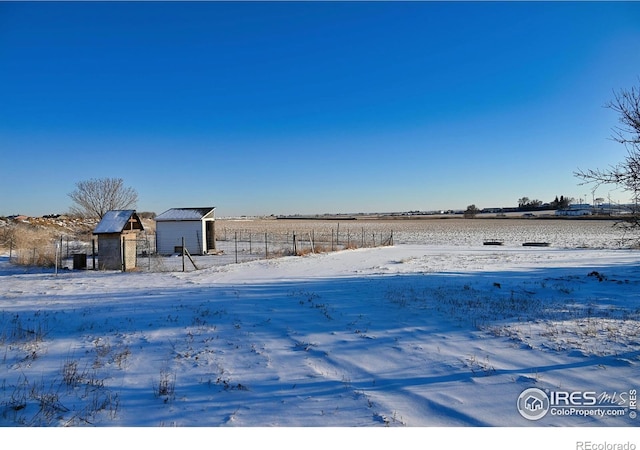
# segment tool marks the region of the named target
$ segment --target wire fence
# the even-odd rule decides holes
[[[140,233],[136,239],[136,254],[135,263],[126,262],[123,255],[122,270],[158,272],[188,271],[258,260],[292,256],[303,256],[316,253],[325,253],[350,249],[393,245],[393,232],[365,229],[342,228],[338,226],[333,228],[268,231],[229,227],[224,227],[216,231],[215,249],[205,255],[192,255],[185,249],[172,255],[161,255],[156,252],[156,237],[154,232]],[[31,245],[9,246],[9,259],[11,263],[26,266],[52,267],[57,270],[102,270],[101,257],[107,259],[101,252],[98,239],[94,237],[87,239],[77,239],[65,236],[40,242],[35,242]]]
[[[218,250],[224,254],[234,256],[233,262],[239,262],[257,259],[265,259],[284,256],[301,256],[312,253],[323,253],[349,249],[383,246],[393,245],[393,232],[375,231],[368,231],[363,227],[358,233],[352,229],[342,230],[338,227],[329,229],[314,229],[299,231],[262,232],[248,229],[235,229],[225,228],[217,235],[216,244]]]

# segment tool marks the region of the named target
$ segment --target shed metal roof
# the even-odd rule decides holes
[[[201,220],[212,213],[215,207],[201,207],[199,208],[173,208],[166,211],[156,217],[155,221],[190,221]]]
[[[120,233],[129,227],[129,222],[132,217],[135,221],[133,228],[141,230],[143,229],[141,221],[134,210],[111,210],[105,213],[105,214],[94,230],[93,234]]]

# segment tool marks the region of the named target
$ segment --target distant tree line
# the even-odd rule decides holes
[[[474,204],[468,205],[466,209],[463,213],[465,218],[474,218],[477,214],[484,213],[493,213],[500,212],[504,213],[509,212],[545,210],[555,210],[567,208],[575,199],[561,195],[560,197],[556,196],[554,200],[548,203],[544,203],[538,199],[531,200],[527,197],[523,197],[518,200],[518,207],[480,209]]]
[[[567,208],[572,203],[574,199],[561,195],[560,197],[556,196],[554,200],[548,203],[544,203],[538,199],[531,200],[527,197],[523,197],[518,200],[518,210],[523,211],[527,211],[545,209],[555,210]]]

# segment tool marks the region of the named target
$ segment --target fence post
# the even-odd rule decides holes
[[[238,263],[238,243],[237,245],[238,240],[237,235],[237,230],[234,234],[235,246],[235,262]]]
[[[126,273],[126,260],[125,247],[126,249],[124,236],[125,235],[121,236],[121,270]]]
[[[294,230],[293,235],[293,254],[296,255],[297,255],[296,237],[295,232]]]
[[[92,260],[93,270],[96,270],[96,252],[95,239],[92,238],[91,243],[92,241]]]
[[[185,272],[185,241],[183,236],[181,239],[181,240],[182,266],[182,272]]]
[[[265,259],[268,259],[268,251],[267,236],[267,232],[265,232]]]

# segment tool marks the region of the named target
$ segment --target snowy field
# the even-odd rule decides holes
[[[455,216],[443,216],[447,218],[403,219],[327,220],[270,220],[248,219],[243,220],[221,219],[216,220],[216,232],[219,238],[231,241],[235,230],[252,231],[258,238],[263,232],[276,233],[290,233],[294,231],[302,237],[312,231],[321,232],[339,231],[341,242],[345,241],[348,233],[356,244],[361,241],[361,232],[365,233],[366,242],[370,243],[372,234],[387,236],[392,232],[395,244],[414,244],[468,246],[478,245],[485,240],[502,240],[508,245],[519,245],[523,242],[531,241],[548,242],[557,247],[572,248],[588,247],[592,248],[629,246],[632,237],[621,233],[620,229],[613,226],[615,221],[609,220],[556,219],[552,218],[536,219],[528,219],[514,218],[506,219],[486,218],[471,220]]]
[[[437,430],[517,428],[516,436],[535,436],[535,441],[518,443],[519,448],[540,448],[540,429],[572,429],[577,434],[563,437],[567,448],[576,448],[576,440],[598,429],[596,440],[640,442],[634,395],[640,384],[640,252],[610,245],[588,248],[520,246],[517,236],[502,246],[398,243],[394,246],[255,261],[187,272],[137,273],[30,270],[9,265],[6,257],[0,259],[0,424],[5,427],[138,427],[277,428],[304,430],[321,440],[329,437],[317,428],[396,428],[423,432],[410,438],[423,442]],[[540,418],[519,397],[531,387],[551,399]],[[395,442],[377,438],[365,445],[383,449]],[[507,442],[495,443],[482,448],[514,448]],[[457,431],[447,439],[460,439],[465,433]],[[320,449],[318,441],[304,445]],[[168,443],[156,432],[151,437]]]
[[[223,252],[219,255],[194,258],[198,267],[203,268],[230,264],[292,253],[292,235],[296,234],[299,248],[309,249],[311,240],[326,248],[339,247],[349,243],[360,248],[378,246],[392,238],[394,244],[409,244],[465,247],[481,245],[485,241],[498,240],[509,246],[519,246],[526,242],[545,242],[556,248],[627,248],[633,241],[633,237],[625,234],[611,220],[513,219],[483,219],[471,220],[460,218],[440,219],[385,219],[340,221],[336,220],[268,220],[252,219],[238,220],[222,219],[216,220],[217,249]],[[138,265],[141,270],[153,271],[182,270],[181,258],[150,258],[141,257]],[[267,252],[264,243],[266,233],[268,242]],[[187,260],[187,269],[194,269]]]

